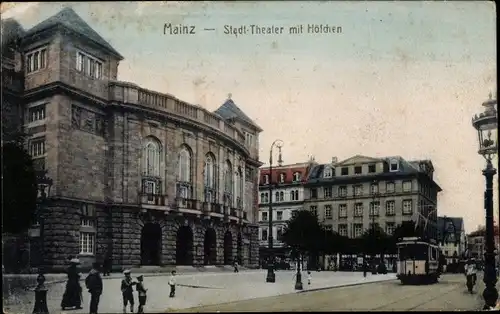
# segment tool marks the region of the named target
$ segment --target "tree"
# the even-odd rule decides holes
[[[18,137],[15,141],[2,144],[2,199],[3,231],[10,233],[17,233],[25,231],[32,225],[36,210],[37,204],[37,182],[36,175],[31,157],[23,147],[23,137]]]
[[[308,211],[302,210],[297,211],[297,215],[293,217],[288,221],[283,234],[282,239],[285,244],[292,249],[292,253],[295,255],[302,255],[307,252],[312,257],[316,257],[322,249],[324,238],[323,240],[324,234],[322,226],[319,223],[316,215]]]
[[[361,244],[364,252],[370,254],[374,255],[375,254],[380,253],[382,258],[385,253],[390,249],[391,243],[391,237],[387,235],[383,229],[379,226],[375,226],[374,228],[371,228],[365,231],[361,237]]]
[[[347,248],[349,239],[346,237],[339,235],[338,233],[331,230],[324,229],[323,234],[324,234],[322,244],[322,252],[326,254],[333,254],[345,252]]]

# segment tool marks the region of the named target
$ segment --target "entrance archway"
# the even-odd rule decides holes
[[[225,232],[224,239],[224,264],[227,265],[231,265],[233,262],[233,254],[232,249],[233,251],[232,235],[230,231],[229,230]]]
[[[207,265],[215,265],[216,263],[217,258],[216,237],[216,233],[214,229],[212,228],[208,228],[205,233],[204,244],[204,264]]]
[[[237,240],[237,258],[238,264],[242,265],[242,250],[243,242],[241,233],[238,233]]]
[[[176,243],[176,265],[193,265],[193,234],[191,228],[188,226],[183,226],[178,229]]]
[[[159,224],[152,223],[148,223],[143,226],[141,234],[141,265],[160,265],[161,247],[161,228]]]

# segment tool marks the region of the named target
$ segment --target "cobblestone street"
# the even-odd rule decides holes
[[[148,301],[145,311],[150,312],[160,312],[212,305],[223,303],[290,294],[296,296],[294,288],[295,279],[293,271],[276,271],[276,283],[265,283],[266,270],[251,270],[235,274],[231,272],[184,274],[179,275],[177,281],[178,285],[175,298],[168,298],[168,275],[144,277],[145,285],[148,289]],[[303,277],[305,290],[322,289],[332,287],[383,281],[394,280],[395,274],[379,275],[369,275],[365,279],[360,272],[313,272],[311,286],[306,285],[305,274]],[[121,276],[114,276],[103,281],[104,289],[99,308],[100,313],[114,313],[122,311],[122,304],[120,288]],[[31,290],[4,298],[5,307],[8,313],[31,313],[33,309],[34,294]],[[48,303],[50,313],[63,313],[60,308],[60,304],[64,290],[65,283],[49,284]],[[64,311],[64,313],[88,313],[89,299],[88,293],[85,289],[83,295],[84,301],[83,310]],[[131,275],[134,279],[138,274]],[[255,301],[258,307],[260,301]],[[84,282],[80,283],[84,288]],[[135,296],[137,304],[137,296],[135,292]]]
[[[181,310],[184,312],[217,312],[247,311],[262,312],[315,311],[426,311],[479,310],[483,304],[481,295],[484,285],[479,281],[475,288],[474,294],[469,294],[465,286],[465,280],[463,275],[443,275],[439,284],[418,286],[402,286],[397,280],[370,284],[335,288],[317,291],[286,295],[207,306]]]

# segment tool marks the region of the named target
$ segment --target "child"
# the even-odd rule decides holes
[[[146,302],[146,293],[147,289],[144,288],[143,280],[143,276],[141,275],[137,277],[137,279],[138,281],[136,285],[136,289],[138,292],[139,305],[138,309],[138,313],[144,313],[143,308],[145,306]]]
[[[311,272],[309,271],[307,272],[308,276],[307,278],[308,280],[308,285],[312,284],[311,283],[312,275],[311,277]]]
[[[126,307],[129,302],[130,304],[130,309],[131,313],[133,313],[134,301],[133,293],[133,289],[132,287],[137,283],[132,281],[131,276],[131,271],[129,270],[125,270],[124,273],[125,277],[122,281],[121,284],[121,288],[123,299],[123,313],[126,313]]]
[[[238,268],[238,264],[235,260],[234,265],[234,273],[238,273],[239,272]]]
[[[175,275],[176,277],[176,272],[174,269],[171,273],[171,276],[168,283],[170,286],[170,295],[169,295],[172,299],[175,295],[175,290],[176,280]]]

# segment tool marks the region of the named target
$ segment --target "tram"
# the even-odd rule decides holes
[[[428,284],[437,283],[440,275],[439,266],[439,257],[440,251],[438,246],[433,241],[429,242],[423,240],[417,237],[411,237],[407,238],[403,238],[400,242],[397,243],[398,254],[397,271],[397,277],[401,282],[403,284]]]

